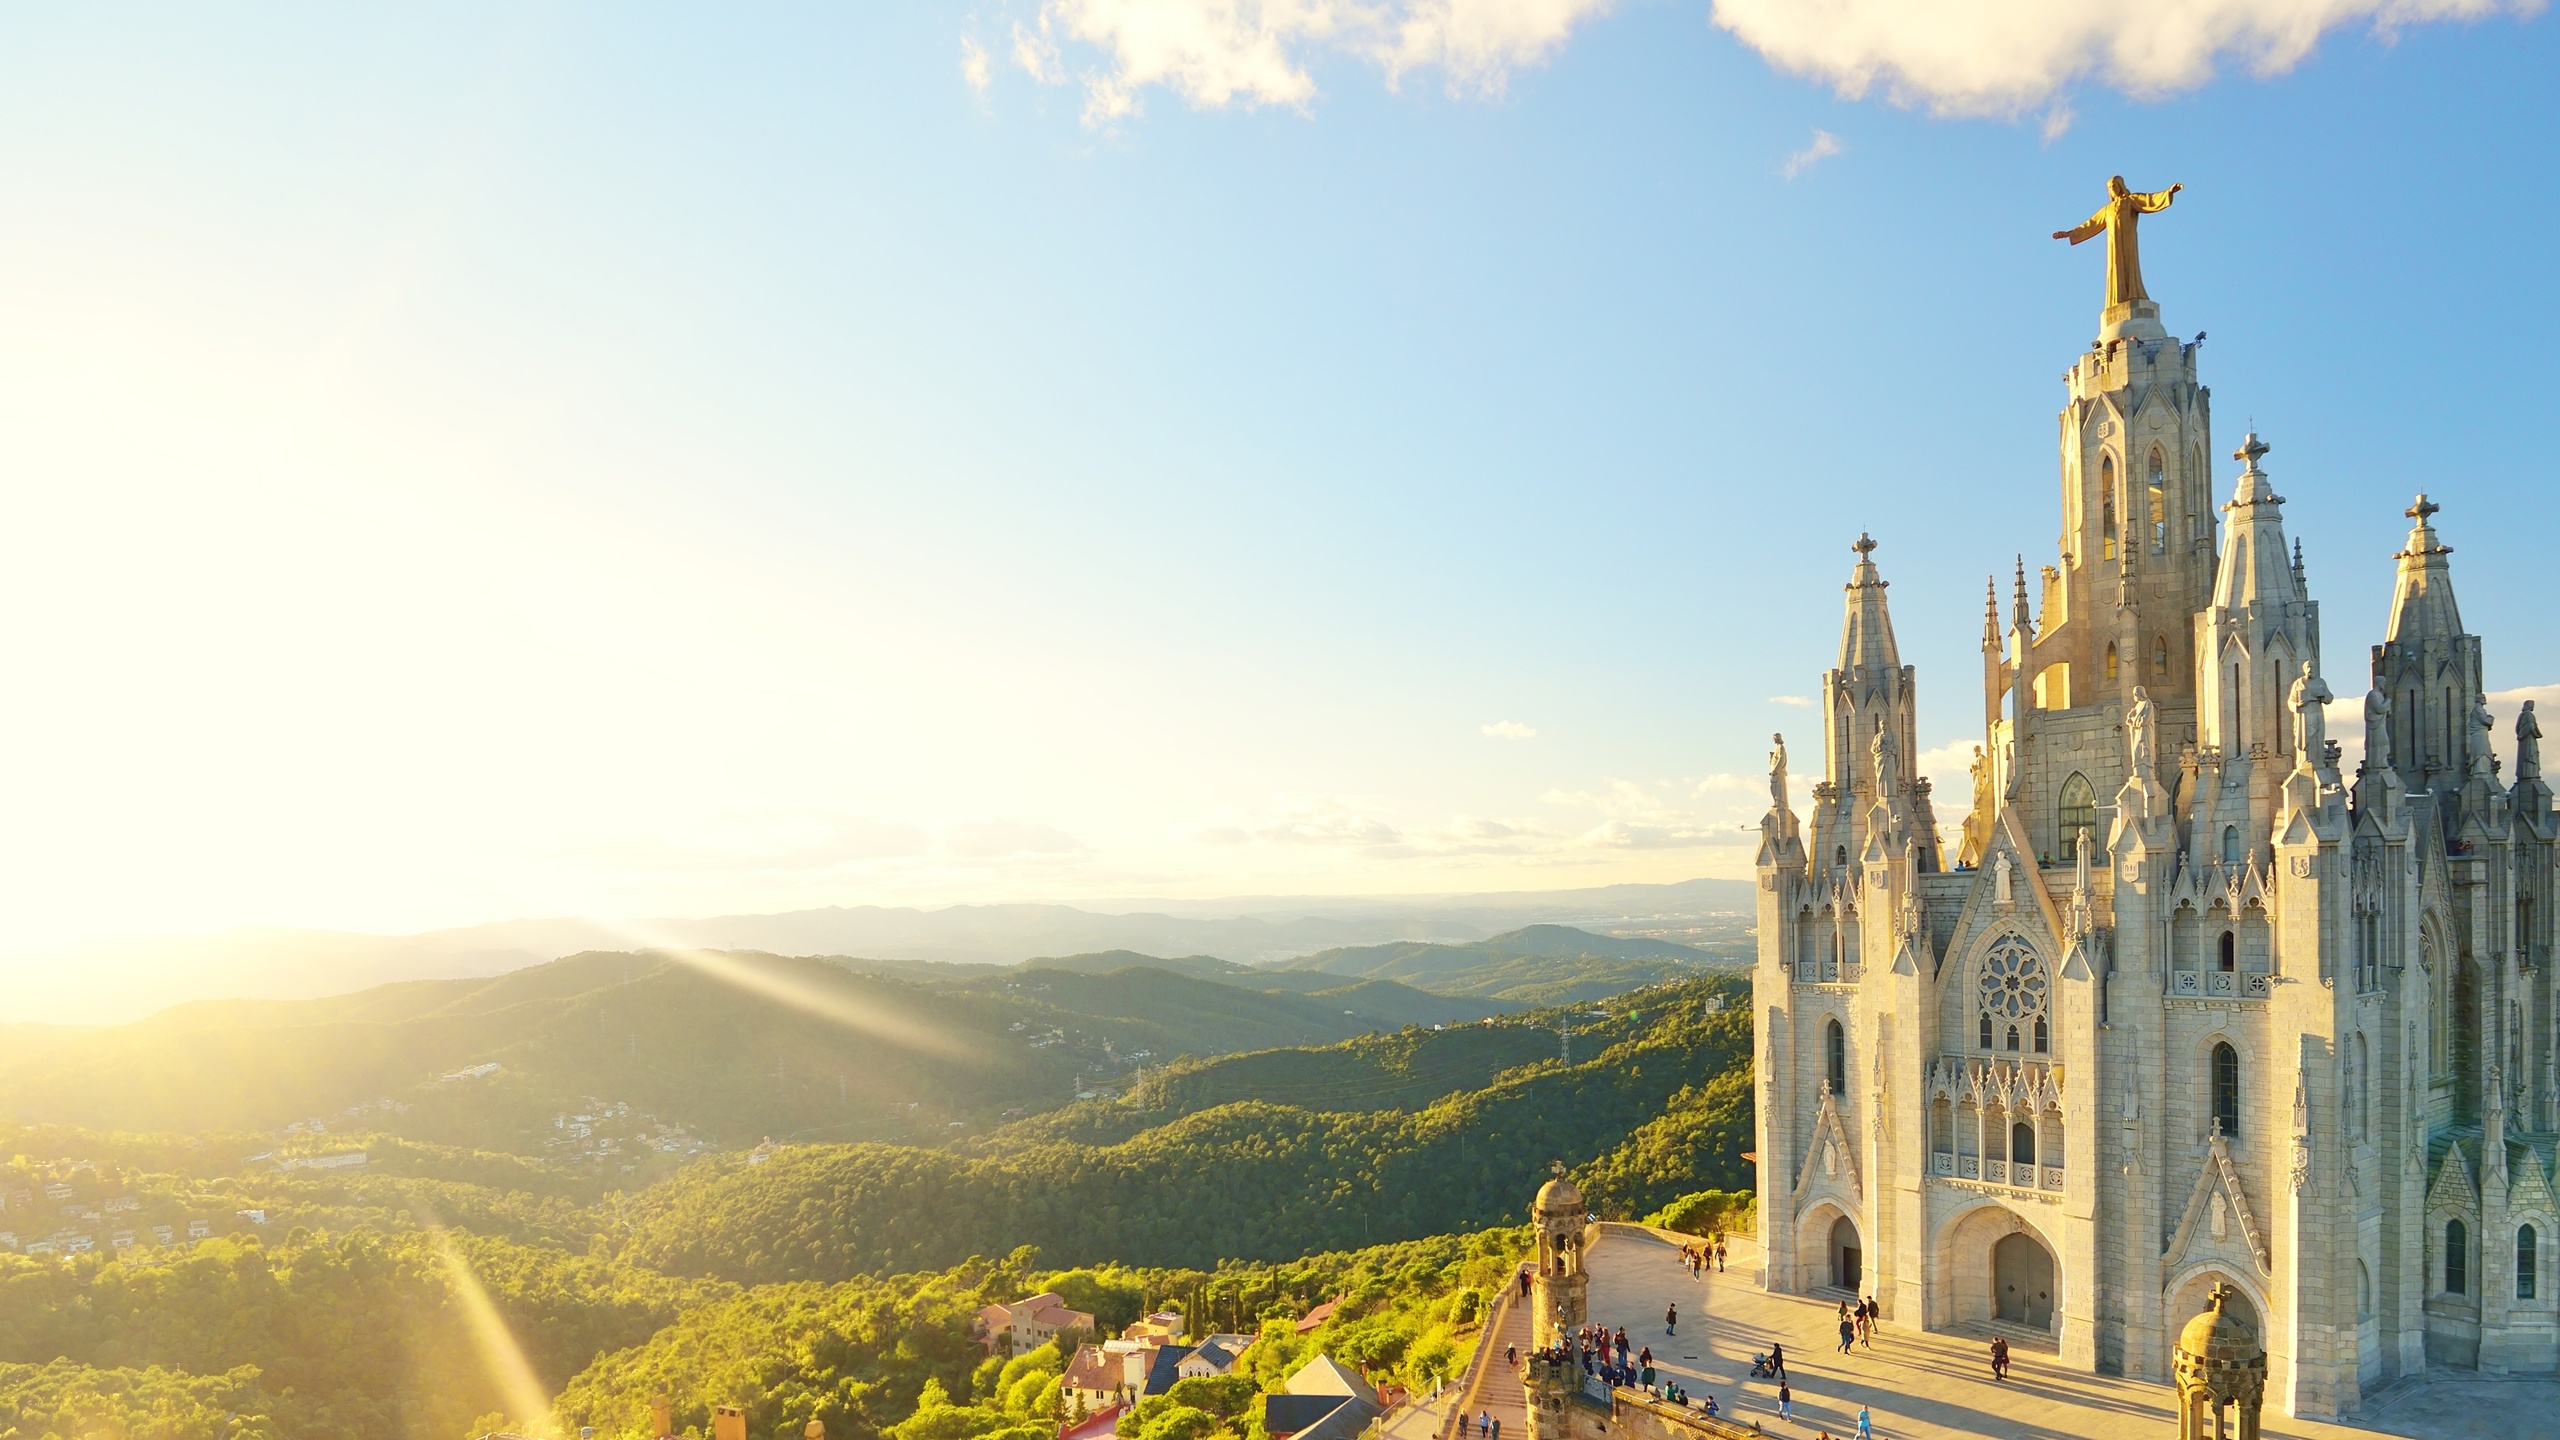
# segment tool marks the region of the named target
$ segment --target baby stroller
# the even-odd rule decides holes
[[[1777,1378],[1779,1372],[1775,1363],[1767,1354],[1755,1354],[1752,1361],[1751,1378],[1764,1379]]]

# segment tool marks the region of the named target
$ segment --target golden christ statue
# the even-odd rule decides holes
[[[2111,176],[2108,183],[2109,200],[2091,216],[2073,229],[2054,232],[2053,238],[2066,239],[2075,245],[2104,233],[2108,238],[2107,306],[2112,307],[2148,297],[2141,279],[2136,226],[2140,215],[2166,210],[2183,185],[2175,184],[2161,192],[2135,192],[2128,190],[2121,176]]]

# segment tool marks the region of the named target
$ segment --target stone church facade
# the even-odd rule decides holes
[[[2320,614],[2254,434],[2227,489],[2217,483],[2199,348],[2168,335],[2148,297],[2107,306],[2098,338],[2067,372],[2061,430],[2061,554],[1987,600],[1982,633],[1983,737],[1954,854],[1942,854],[1929,783],[1914,774],[1916,673],[1900,661],[1872,541],[1859,537],[1837,663],[1822,677],[1822,771],[1805,825],[1792,809],[1782,740],[1758,854],[1757,1130],[1766,1287],[1869,1295],[1906,1326],[2045,1331],[2068,1366],[2167,1381],[2179,1328],[2223,1282],[2266,1338],[2274,1395],[2296,1416],[2351,1414],[2369,1389],[2430,1364],[2515,1372],[2560,1370],[2560,1214],[2551,1173],[2560,1102],[2552,939],[2557,824],[2528,704],[2501,760],[2482,688],[2482,640],[2464,629],[2430,501],[2415,504],[2382,642],[2370,648],[2362,765],[2349,777],[2326,736]]]

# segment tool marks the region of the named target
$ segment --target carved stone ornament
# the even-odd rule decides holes
[[[2299,854],[2289,857],[2289,871],[2296,879],[2308,879],[2312,870],[2312,857],[2307,854]]]

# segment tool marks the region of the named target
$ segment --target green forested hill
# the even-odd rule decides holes
[[[313,1116],[339,1123],[349,1106],[370,1105],[364,1126],[472,1148],[538,1153],[560,1141],[556,1118],[593,1100],[629,1105],[719,1144],[750,1145],[760,1136],[921,1138],[1067,1102],[1078,1086],[1120,1085],[1133,1064],[1275,1046],[1325,1043],[1397,1025],[1473,1019],[1505,1006],[1436,997],[1399,985],[1346,981],[1318,996],[1271,993],[1145,967],[1098,974],[1046,969],[914,979],[819,960],[750,955],[672,957],[654,954],[583,954],[492,979],[410,982],[319,1001],[198,1003],[44,1045],[0,1071],[0,1119],[146,1131],[274,1130]],[[431,1077],[494,1061],[500,1072],[445,1086]],[[654,1156],[625,1148],[605,1173]]]
[[[1230,1257],[1269,1258],[1419,1236],[1512,1214],[1552,1159],[1596,1171],[1598,1204],[1617,1214],[1640,1213],[1689,1190],[1741,1187],[1748,1121],[1748,1010],[1708,1006],[1738,994],[1739,981],[1717,979],[1649,993],[1616,1023],[1623,1037],[1576,1065],[1550,1059],[1507,1071],[1486,1088],[1451,1094],[1420,1110],[1315,1110],[1254,1100],[1218,1104],[1111,1144],[1037,1143],[975,1155],[879,1144],[788,1147],[759,1165],[730,1158],[703,1162],[631,1199],[623,1255],[654,1269],[757,1283],[935,1268],[1026,1242],[1053,1254],[1161,1265],[1199,1265]],[[1739,1067],[1744,1088],[1704,1083]]]
[[[1391,980],[1442,995],[1474,997],[1526,1005],[1556,1005],[1601,998],[1655,983],[1694,976],[1707,966],[1732,967],[1732,962],[1682,944],[1648,938],[1600,935],[1567,926],[1542,923],[1466,944],[1403,942],[1331,949],[1287,962],[1283,970]]]
[[[155,1370],[228,1378],[212,1395],[160,1383],[177,1422],[200,1402],[254,1417],[279,1436],[459,1440],[476,1417],[506,1408],[436,1238],[423,1232],[292,1236],[270,1247],[254,1239],[216,1239],[178,1250],[144,1249],[120,1258],[49,1261],[0,1254],[0,1390],[13,1392],[0,1406],[24,1411],[27,1396],[80,1389],[79,1371]],[[686,1312],[735,1293],[725,1285],[678,1281],[564,1251],[454,1233],[454,1253],[492,1297],[541,1383],[556,1390],[600,1354],[639,1343]],[[117,1433],[79,1428],[61,1434]]]
[[[679,1426],[705,1430],[710,1405],[746,1405],[754,1434],[795,1434],[815,1416],[836,1440],[1039,1440],[1056,1355],[988,1367],[966,1333],[977,1305],[1050,1285],[1117,1321],[1165,1301],[1234,1330],[1338,1297],[1335,1319],[1312,1339],[1277,1324],[1246,1368],[1269,1384],[1315,1347],[1421,1386],[1446,1373],[1519,1249],[1518,1216],[1553,1158],[1568,1163],[1602,1215],[1635,1215],[1697,1190],[1743,1188],[1750,1116],[1749,1020],[1739,977],[1710,977],[1561,1011],[1156,1066],[1131,1094],[992,1127],[957,1145],[795,1143],[703,1161],[645,1189],[567,1158],[539,1159],[365,1133],[175,1135],[0,1126],[0,1191],[65,1186],[96,1251],[0,1258],[0,1436],[149,1436],[156,1440],[449,1440],[542,1424],[509,1394],[492,1345],[518,1345],[557,1426],[626,1436],[659,1388],[676,1397]],[[657,1004],[704,1003],[646,1036],[738,1055],[750,1081],[774,1058],[769,1014],[715,1009],[738,985],[687,989],[626,957],[590,957],[586,970],[529,975],[502,987],[359,996],[339,1008],[194,1007],[153,1034],[182,1049],[191,1035],[324,1039],[332,1027],[480,1021],[576,1047],[583,1029],[654,984]],[[933,992],[939,1024],[1017,1038],[1005,1016],[1073,1016],[1126,983],[1173,994],[1169,1020],[1120,1017],[1134,1027],[1185,1022],[1180,985],[1203,985],[1204,1025],[1277,1024],[1248,991],[1166,971],[959,977],[979,990]],[[1250,1440],[1240,1395],[1216,1392],[1193,1440]],[[282,1171],[276,1163],[354,1144],[368,1152],[362,1168]],[[813,962],[758,971],[758,986],[845,974]],[[212,1220],[213,1239],[155,1242],[150,1225]],[[875,976],[819,992],[819,999],[899,996]],[[108,1249],[105,1227],[145,1231],[132,1250]],[[1556,1026],[1570,1018],[1577,1062],[1558,1058]],[[442,1087],[476,1105],[499,1091]],[[874,1028],[914,1015],[873,1010]]]

